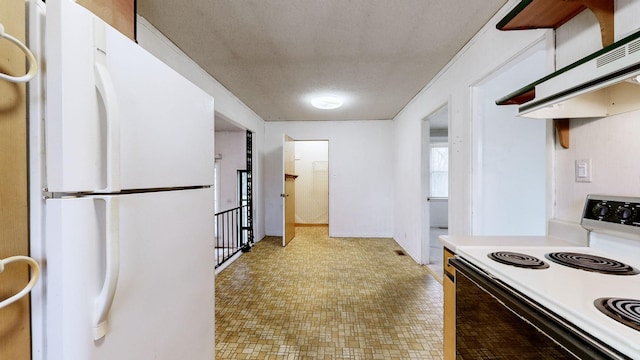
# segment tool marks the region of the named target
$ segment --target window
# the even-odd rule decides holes
[[[448,143],[431,143],[430,156],[430,197],[439,198],[448,198]]]

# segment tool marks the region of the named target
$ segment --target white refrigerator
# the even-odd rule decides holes
[[[43,190],[41,260],[44,270],[41,295],[43,318],[39,336],[38,357],[48,360],[133,360],[214,359],[214,282],[213,231],[214,115],[213,98],[84,8],[69,0],[46,2],[44,41],[45,110],[41,140],[32,142],[31,151],[41,154]]]

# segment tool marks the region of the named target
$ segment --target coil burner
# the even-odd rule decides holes
[[[594,301],[596,308],[609,317],[623,324],[636,330],[640,331],[640,300],[636,299],[614,298],[606,297],[608,298],[599,298]]]
[[[526,254],[511,252],[500,251],[498,252],[493,252],[486,255],[493,260],[505,264],[523,268],[534,269],[544,269],[549,268],[549,265],[545,262],[535,257]]]
[[[568,252],[555,252],[545,254],[545,257],[549,260],[562,265],[578,269],[605,274],[618,275],[635,275],[640,273],[640,270],[621,262],[611,259],[593,255],[587,254]]]

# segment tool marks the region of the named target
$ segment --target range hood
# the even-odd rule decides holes
[[[547,76],[512,93],[496,101],[497,105],[519,104],[518,116],[546,119],[603,117],[640,109],[640,32],[637,32]]]

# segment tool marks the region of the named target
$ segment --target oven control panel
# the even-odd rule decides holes
[[[640,232],[640,198],[598,195],[588,195],[585,204],[581,225],[589,230],[600,229],[606,229],[626,232]]]

